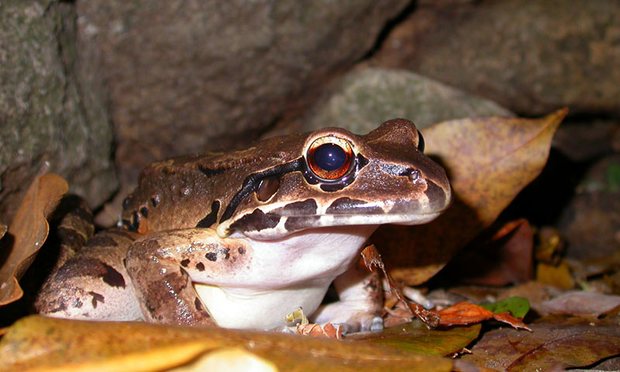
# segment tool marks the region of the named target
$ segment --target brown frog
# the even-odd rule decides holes
[[[379,225],[390,223],[412,225],[430,222],[447,207],[451,198],[450,186],[443,168],[422,154],[423,141],[413,122],[394,118],[362,137],[342,129],[328,128],[313,132],[266,139],[245,150],[177,158],[152,164],[143,171],[137,189],[124,201],[121,227],[97,233],[75,256],[68,259],[46,282],[36,302],[37,311],[50,316],[82,319],[135,320],[140,319],[161,323],[196,325],[213,324],[233,328],[270,329],[283,327],[286,315],[300,307],[317,323],[331,322],[344,325],[347,331],[381,330],[383,326],[380,315],[382,307],[381,286],[375,277],[357,268],[358,255],[368,238]],[[339,295],[339,301],[320,307],[327,289],[333,283]]]

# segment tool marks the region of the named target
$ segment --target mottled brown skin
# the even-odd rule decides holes
[[[153,322],[186,325],[211,324],[212,322],[205,308],[193,287],[188,272],[194,272],[193,277],[206,276],[205,281],[211,277],[221,281],[251,263],[252,248],[242,241],[226,240],[230,244],[224,245],[219,238],[212,238],[202,229],[189,229],[180,234],[180,230],[152,234],[147,238],[137,241],[127,256],[125,265],[135,287],[139,289],[136,294],[145,314],[146,319]],[[157,260],[158,265],[144,265],[149,261]]]
[[[220,204],[212,224],[221,223],[226,208],[248,177],[302,158],[304,145],[308,138],[309,134],[296,134],[288,136],[272,138],[262,141],[257,145],[248,149],[229,153],[211,154],[192,157],[182,157],[152,164],[141,173],[139,186],[124,202],[123,220],[127,226],[143,233],[170,229],[195,227],[213,211],[212,205],[216,200]],[[450,187],[443,169],[417,150],[418,132],[410,122],[400,118],[386,122],[365,136],[356,136],[345,130],[331,127],[330,132],[338,133],[355,141],[361,154],[368,162],[357,175],[354,182],[338,193],[342,197],[349,197],[363,202],[389,198],[397,200],[404,194],[432,192],[429,197],[437,206],[447,204]],[[321,200],[333,198],[333,193],[326,193],[308,183],[301,172],[291,172],[283,175],[278,189],[271,199],[272,203],[292,203],[307,200]],[[375,174],[388,172],[387,166],[408,168],[409,164],[416,164],[416,171],[427,180],[439,180],[443,182],[431,181],[428,188],[417,189],[404,177],[382,178],[380,185]],[[242,201],[228,221],[235,221],[265,204],[256,197],[249,196]],[[217,176],[226,173],[227,182],[222,183]],[[373,183],[373,189],[368,188],[369,183]],[[290,151],[291,147],[299,150]],[[249,173],[247,168],[254,170]]]
[[[450,202],[450,187],[443,169],[419,151],[419,136],[414,124],[401,118],[386,122],[365,136],[358,136],[342,129],[330,128],[312,133],[267,139],[248,149],[236,152],[183,157],[155,163],[143,171],[137,188],[123,203],[122,228],[97,233],[82,249],[69,250],[64,262],[45,284],[35,303],[39,312],[54,316],[88,319],[143,319],[154,322],[190,325],[211,325],[213,320],[203,298],[218,298],[220,289],[241,299],[258,297],[257,308],[278,309],[278,300],[289,307],[289,297],[315,308],[334,278],[342,301],[317,310],[318,321],[335,321],[350,325],[352,330],[376,330],[376,320],[381,311],[381,290],[377,278],[356,268],[355,261],[363,242],[378,225],[385,223],[418,224],[436,217]],[[325,180],[309,167],[310,146],[317,139],[329,141],[334,138],[350,144],[352,163],[336,180]],[[339,236],[333,247],[320,245]],[[198,295],[194,285],[204,285],[206,289]],[[241,302],[251,310],[255,309],[252,303]],[[306,302],[305,293],[313,297]]]
[[[63,263],[48,279],[37,296],[35,306],[40,313],[49,314],[63,313],[73,308],[81,314],[80,318],[87,319],[102,319],[96,313],[106,313],[109,319],[135,320],[141,318],[130,278],[124,266],[124,261],[130,246],[140,234],[118,229],[110,229],[101,232],[92,237],[84,247],[73,247],[75,252],[66,256]],[[75,222],[77,217],[73,215],[69,218]]]

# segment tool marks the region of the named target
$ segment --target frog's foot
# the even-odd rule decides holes
[[[383,295],[380,277],[375,273],[371,273],[356,265],[335,280],[334,285],[340,297],[339,301],[322,306],[314,313],[311,320],[317,323],[329,323],[341,325],[344,333],[365,332],[378,332],[383,330],[383,320],[381,316],[383,309]]]
[[[343,334],[348,334],[358,332],[379,332],[383,330],[383,320],[374,307],[363,301],[341,301],[326,305],[318,309],[312,320],[320,324],[327,323],[331,323],[335,325],[339,325],[342,329]]]

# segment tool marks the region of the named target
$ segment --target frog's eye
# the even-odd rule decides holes
[[[310,171],[318,178],[325,181],[335,181],[348,174],[354,163],[354,155],[350,142],[344,139],[332,136],[326,136],[314,140],[307,150],[306,158]]]
[[[418,145],[417,147],[419,152],[423,153],[425,148],[425,143],[424,138],[421,132],[418,129]]]

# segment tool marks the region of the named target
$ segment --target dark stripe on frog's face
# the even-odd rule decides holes
[[[383,209],[377,206],[367,206],[367,202],[362,200],[352,199],[348,197],[343,197],[333,201],[330,206],[326,209],[327,214],[350,214],[353,209],[357,213],[380,214],[385,213]]]
[[[288,204],[283,207],[281,211],[275,210],[274,212],[285,215],[289,214],[291,212],[295,212],[298,214],[300,213],[305,216],[310,216],[316,214],[318,206],[315,200],[311,199],[308,199],[304,201],[295,202]]]
[[[220,208],[220,202],[216,199],[212,204],[210,213],[206,215],[203,219],[199,221],[196,227],[201,228],[207,228],[213,225],[217,220],[217,216],[219,212]]]
[[[233,197],[226,208],[220,219],[220,223],[230,218],[234,213],[240,203],[249,195],[257,190],[260,185],[262,180],[268,177],[280,177],[285,174],[295,171],[303,171],[304,167],[304,163],[303,158],[299,158],[294,161],[270,168],[264,171],[252,174],[245,179],[241,188]]]
[[[274,228],[279,222],[281,218],[273,213],[269,213],[265,214],[261,209],[256,209],[250,214],[245,215],[230,225],[232,230],[251,231],[258,231],[269,228]]]
[[[232,230],[249,231],[260,231],[266,229],[274,228],[280,221],[280,215],[285,216],[293,214],[301,215],[302,217],[298,218],[290,215],[285,222],[285,227],[288,231],[292,229],[297,230],[302,226],[306,228],[311,220],[318,220],[320,217],[313,218],[317,211],[318,206],[315,200],[311,199],[292,203],[266,214],[259,209],[254,210],[252,214],[247,215],[234,222],[231,226]]]

